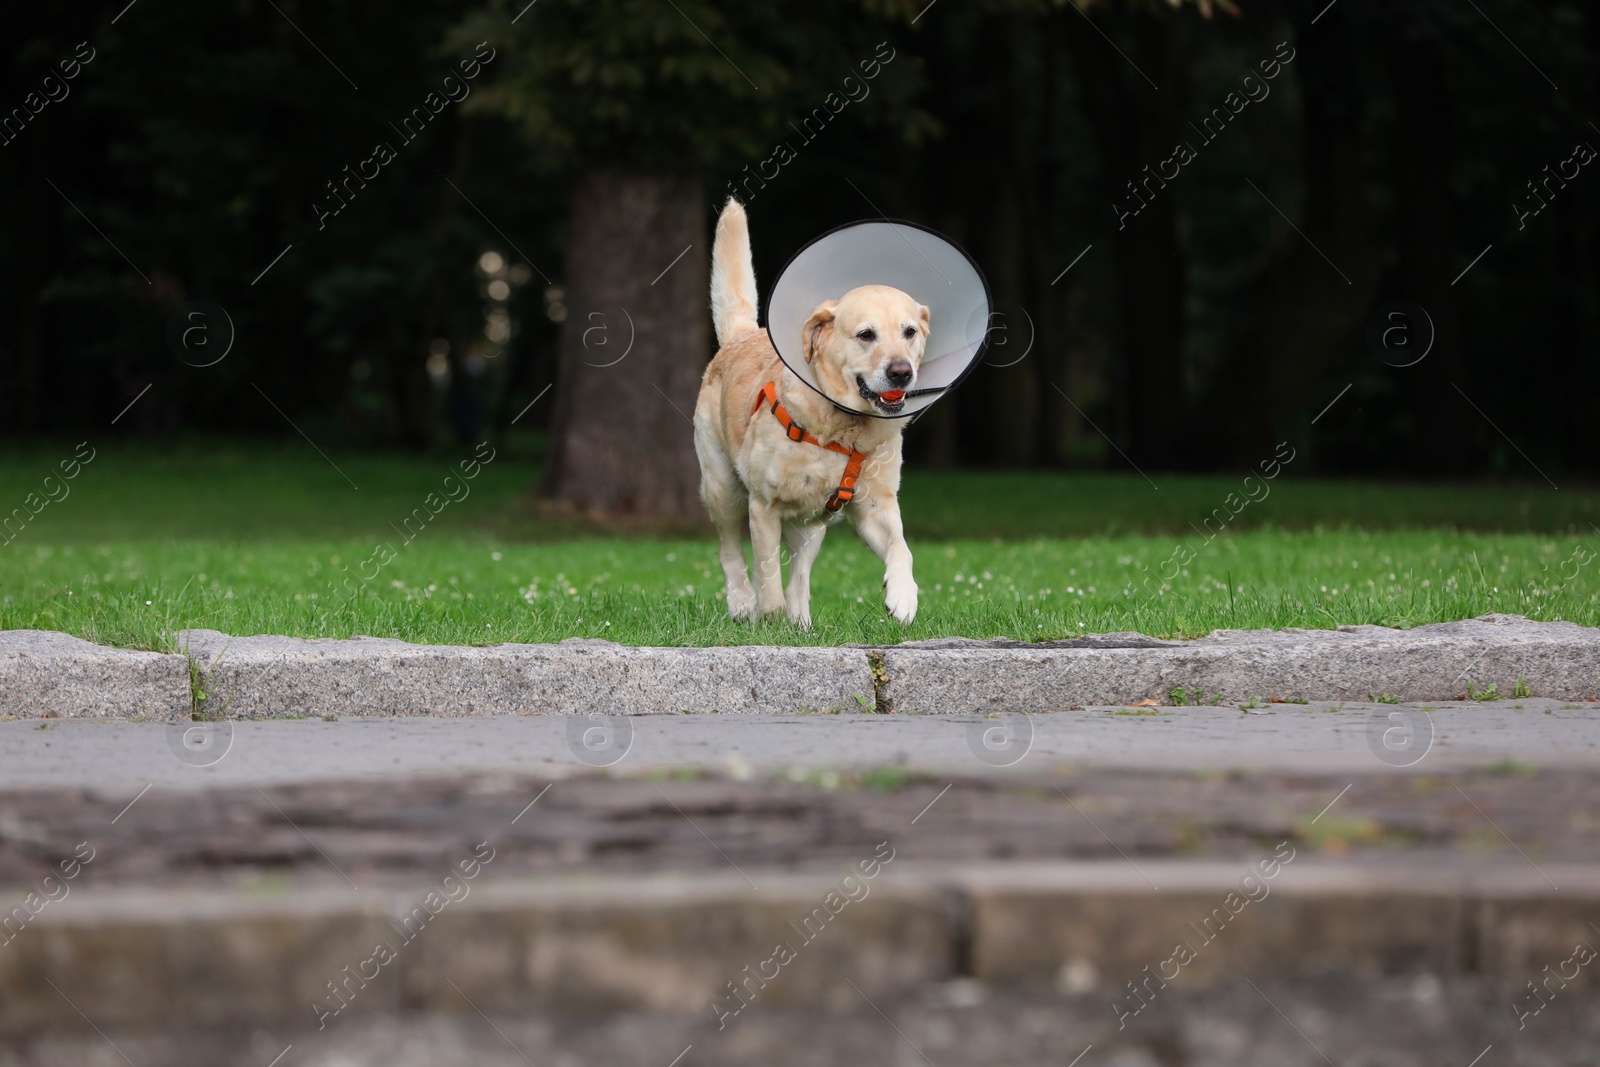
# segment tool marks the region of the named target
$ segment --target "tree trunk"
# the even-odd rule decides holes
[[[997,313],[990,319],[987,364],[964,388],[972,393],[980,419],[961,428],[970,435],[963,443],[963,460],[980,459],[985,466],[1017,467],[1034,465],[1042,402],[1036,352],[1021,359],[1029,344],[1027,319],[1017,310],[1029,297],[1029,255],[1040,220],[1033,211],[1037,178],[1031,151],[1038,137],[1031,98],[1037,93],[1027,83],[1034,62],[1028,52],[1037,37],[1031,16],[1014,15],[988,20],[977,54],[994,58],[1007,75],[986,95],[978,129],[967,132],[957,148],[963,189],[961,199],[974,223],[971,250],[985,266]],[[1008,181],[994,182],[995,161],[1005,161]]]
[[[1061,107],[1062,73],[1069,63],[1064,36],[1064,12],[1057,11],[1038,20],[1036,34],[1040,66],[1038,78],[1040,104],[1036,138],[1018,141],[1019,165],[1034,177],[1024,187],[1026,216],[1030,220],[1028,302],[1032,310],[1033,349],[1028,358],[1034,362],[1032,387],[1038,391],[1040,411],[1035,430],[1036,462],[1057,467],[1065,461],[1070,430],[1077,429],[1077,414],[1055,389],[1072,390],[1078,376],[1068,338],[1066,306],[1078,280],[1057,272],[1075,254],[1061,229],[1065,116]]]
[[[990,323],[990,345],[982,378],[978,383],[985,401],[985,430],[981,444],[985,464],[1004,467],[1028,466],[1034,464],[1041,404],[1036,353],[1019,359],[1029,344],[1027,322],[1013,307],[1001,305]],[[1026,296],[1028,236],[1024,228],[1038,223],[1024,218],[1027,198],[1024,189],[1031,177],[1013,170],[1013,180],[994,189],[986,199],[984,252],[994,297],[1010,305]],[[974,449],[980,442],[967,442],[968,449]],[[1009,132],[998,122],[1000,132]],[[1007,158],[998,152],[994,158]]]
[[[1271,301],[1278,320],[1268,336],[1267,374],[1276,433],[1309,435],[1310,421],[1322,406],[1318,380],[1358,341],[1377,288],[1382,267],[1367,200],[1363,130],[1365,98],[1354,59],[1358,22],[1352,12],[1333,9],[1318,27],[1296,23],[1296,44],[1301,52],[1297,66],[1304,108],[1304,201],[1298,225],[1302,233],[1283,238],[1292,250],[1280,278],[1279,299]]]
[[[45,131],[29,129],[30,140],[24,140],[10,151],[21,157],[16,170],[18,196],[11,202],[22,209],[15,214],[17,260],[14,265],[16,284],[12,299],[15,315],[11,338],[0,337],[0,348],[13,347],[14,376],[8,396],[0,397],[0,411],[4,411],[11,431],[30,431],[39,427],[44,410],[43,365],[47,340],[42,293],[51,274],[58,242],[51,237],[61,206],[58,198],[54,204],[47,199],[57,195],[43,183]],[[79,414],[62,405],[50,414],[67,420]]]
[[[567,316],[561,337],[550,451],[540,492],[560,511],[611,520],[632,518],[704,522],[691,419],[701,377],[712,350],[708,298],[709,252],[704,197],[700,182],[691,176],[599,170],[581,175],[573,197],[567,265]]]
[[[1161,193],[1113,236],[1111,251],[1118,309],[1118,345],[1127,376],[1113,426],[1134,463],[1159,468],[1185,465],[1187,400],[1184,387],[1185,271],[1176,228],[1176,211],[1171,193]],[[1124,183],[1145,177],[1142,169],[1169,157],[1177,140],[1175,110],[1182,100],[1167,18],[1136,14],[1095,18],[1107,36],[1086,25],[1069,26],[1067,38],[1100,153],[1103,187],[1110,203],[1131,199]],[[1106,39],[1121,37],[1143,73],[1134,70]],[[1117,26],[1125,18],[1132,23],[1132,33],[1120,33]],[[1160,92],[1144,77],[1148,76],[1167,88]]]
[[[415,347],[408,347],[409,352],[430,351],[433,339],[440,334],[450,287],[459,283],[458,260],[451,260],[451,236],[462,200],[454,188],[439,189],[440,207],[434,223],[432,264],[423,302],[420,329]],[[471,404],[473,391],[481,389],[482,381],[473,381],[467,370],[465,346],[453,346],[448,356],[451,369],[449,407],[451,428],[460,444],[473,446],[488,431],[480,425],[475,433],[467,425],[472,419],[457,417],[463,404]],[[458,186],[465,184],[471,155],[472,124],[452,121],[446,128],[446,136],[452,157],[450,181]],[[408,417],[419,417],[420,425],[407,426],[407,436],[432,436],[433,425],[431,398],[424,391],[422,411],[408,413]],[[505,253],[509,261],[514,251],[508,247]]]
[[[1590,311],[1577,313],[1578,323],[1572,335],[1573,356],[1569,363],[1577,368],[1558,418],[1562,427],[1563,450],[1567,463],[1593,474],[1600,459],[1600,445],[1589,428],[1587,407],[1592,397],[1600,393],[1600,369],[1591,355],[1600,345],[1600,318],[1596,317],[1600,309],[1600,227],[1591,227],[1584,238],[1574,226],[1571,231],[1572,241],[1587,240],[1588,258],[1585,271],[1580,252],[1574,254],[1580,265],[1573,273],[1573,299],[1581,309],[1586,304]],[[1587,21],[1587,43],[1591,56],[1600,56],[1600,18],[1591,17]],[[1590,99],[1600,98],[1600,63],[1593,64],[1594,82]],[[1590,290],[1587,302],[1580,290],[1586,273]]]
[[[1300,232],[1284,231],[1280,246],[1239,300],[1249,316],[1233,356],[1216,374],[1208,390],[1207,409],[1257,412],[1260,416],[1236,420],[1232,459],[1250,468],[1273,454],[1276,443],[1290,439],[1302,458],[1300,468],[1312,467],[1312,421],[1341,388],[1329,382],[1330,369],[1363,349],[1362,330],[1376,294],[1382,267],[1367,200],[1363,130],[1366,91],[1355,58],[1365,25],[1357,9],[1342,5],[1330,9],[1314,29],[1308,21],[1318,5],[1298,4],[1293,14],[1297,55],[1290,68],[1300,90],[1303,129],[1302,204],[1295,205],[1287,183],[1260,187],[1272,205],[1253,193],[1263,217],[1273,221],[1280,209]],[[1353,415],[1347,398],[1322,429]]]
[[[1411,407],[1418,422],[1412,460],[1417,473],[1427,475],[1460,475],[1481,459],[1484,426],[1455,393],[1452,382],[1472,394],[1472,384],[1464,373],[1458,320],[1454,305],[1452,282],[1457,273],[1458,251],[1454,232],[1449,175],[1452,153],[1450,93],[1444,80],[1436,41],[1411,39],[1392,43],[1386,53],[1396,108],[1394,175],[1401,297],[1425,308],[1435,330],[1431,351],[1411,370]]]

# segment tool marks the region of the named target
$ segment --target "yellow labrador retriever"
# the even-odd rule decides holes
[[[866,543],[885,563],[886,610],[904,625],[915,619],[918,594],[897,500],[902,456],[902,420],[851,414],[829,401],[787,369],[757,319],[757,299],[746,213],[738,200],[730,199],[718,219],[712,257],[711,302],[719,349],[705,373],[695,412],[695,442],[702,473],[702,497],[718,530],[729,615],[739,620],[784,611],[803,628],[810,627],[810,573],[829,523],[846,514]],[[803,352],[819,385],[843,407],[859,409],[864,401],[890,417],[903,409],[905,394],[915,386],[929,333],[929,309],[898,289],[869,284],[818,305],[803,327]],[[741,522],[748,515],[756,581],[752,587],[743,556]],[[789,583],[785,595],[780,566],[780,534],[791,550]]]

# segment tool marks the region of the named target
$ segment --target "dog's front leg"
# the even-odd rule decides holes
[[[786,603],[789,617],[804,630],[811,629],[811,619],[809,610],[811,569],[821,547],[828,526],[821,523],[792,525],[786,530],[790,551],[790,577],[787,590]]]
[[[905,541],[897,497],[892,494],[875,494],[860,498],[850,506],[858,532],[864,541],[885,563],[886,608],[893,617],[903,624],[911,624],[916,614],[918,603],[918,589],[913,577],[911,552]]]
[[[749,515],[758,613],[765,615],[782,611],[785,607],[780,557],[782,520],[774,507],[751,496],[749,507]]]

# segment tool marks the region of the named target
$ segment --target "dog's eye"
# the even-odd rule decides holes
[[[876,331],[870,328],[860,330],[857,335],[858,339],[866,343],[873,343],[877,338]]]
[[[906,340],[910,340],[914,338],[917,332],[914,327],[906,326],[903,331],[903,335]]]

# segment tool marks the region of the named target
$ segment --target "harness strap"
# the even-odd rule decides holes
[[[777,397],[775,383],[770,381],[763,386],[752,409],[752,415],[767,404],[791,441],[806,443],[848,456],[847,462],[839,485],[826,503],[824,508],[829,512],[836,512],[853,499],[855,487],[867,454],[832,442],[823,442],[794,421]]]

